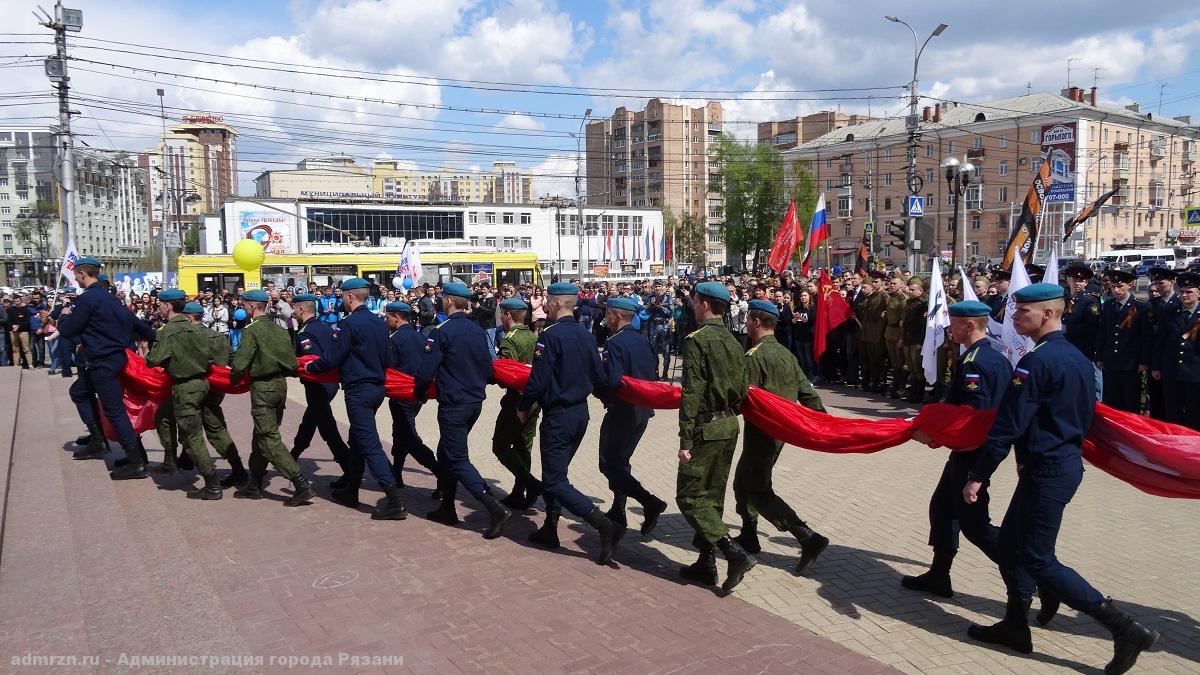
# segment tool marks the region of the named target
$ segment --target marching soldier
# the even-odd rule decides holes
[[[685,338],[683,350],[684,363],[679,421],[680,446],[677,479],[677,501],[683,516],[695,531],[693,542],[700,550],[700,559],[692,565],[681,569],[681,576],[713,586],[717,580],[714,547],[719,548],[728,561],[727,577],[721,587],[725,593],[731,592],[756,563],[755,559],[730,537],[723,519],[724,498],[739,431],[738,410],[747,393],[747,379],[743,353],[738,342],[724,326],[723,317],[731,297],[728,290],[719,282],[702,282],[697,285],[692,296],[693,317],[700,326]]]
[[[459,523],[455,507],[456,484],[461,484],[488,510],[489,522],[483,538],[498,538],[513,513],[491,494],[485,481],[470,461],[467,436],[480,414],[487,384],[492,375],[493,348],[485,331],[467,313],[472,295],[471,288],[453,281],[442,288],[442,308],[448,318],[430,331],[425,341],[424,354],[415,378],[415,396],[422,401],[432,381],[437,380],[438,424],[441,433],[436,457],[441,472],[439,476],[440,507],[427,515],[431,520],[449,525]]]
[[[181,470],[189,470],[196,468],[185,448],[182,452],[178,452],[179,432],[174,407],[174,397],[169,397],[159,405],[155,413],[155,430],[163,449],[163,459],[156,472],[172,475],[176,474]],[[157,297],[159,314],[164,323],[159,328],[156,334],[156,341],[169,322],[170,302],[186,302],[186,295],[181,289],[164,289]]]
[[[801,545],[801,555],[795,574],[802,574],[828,546],[829,540],[811,529],[772,488],[772,473],[784,443],[772,438],[747,421],[742,452],[735,472],[733,485],[737,511],[743,522],[741,531],[735,539],[748,553],[757,554],[761,549],[757,533],[757,522],[760,514],[780,531],[791,533]],[[780,312],[774,304],[758,299],[749,301],[747,333],[753,345],[745,356],[748,383],[816,411],[825,412],[820,399],[799,367],[796,358],[774,338],[774,333]],[[863,284],[864,293],[870,293],[870,284]]]
[[[201,418],[203,401],[209,390],[207,376],[211,360],[211,348],[207,329],[189,320],[184,311],[187,304],[184,293],[176,289],[169,289],[159,294],[160,310],[167,322],[159,332],[157,342],[144,359],[148,367],[163,367],[172,381],[172,418],[177,428],[180,442],[204,481],[204,487],[187,492],[188,499],[217,500],[222,499],[222,491],[216,476],[214,464],[205,445]],[[201,309],[197,303],[193,309]]]
[[[1168,305],[1160,317],[1155,349],[1152,358],[1152,379],[1162,384],[1166,421],[1186,426],[1200,431],[1200,274],[1193,272],[1178,274],[1178,305]]]
[[[1107,269],[1105,273],[1111,283],[1113,297],[1102,305],[1095,351],[1096,363],[1103,373],[1103,403],[1117,409],[1135,413],[1141,412],[1141,389],[1140,372],[1148,370],[1148,353],[1143,352],[1143,341],[1153,335],[1146,323],[1148,311],[1144,303],[1132,297],[1132,285],[1136,277],[1126,265]]]
[[[864,391],[870,393],[884,393],[886,389],[886,379],[885,364],[886,354],[885,339],[887,298],[882,289],[885,275],[882,271],[870,271],[871,281],[861,286],[861,295],[854,308],[862,328],[860,332],[862,371],[863,378],[862,385]]]
[[[589,420],[587,401],[596,384],[603,381],[600,360],[595,348],[595,340],[584,326],[574,319],[573,312],[579,293],[578,287],[565,281],[549,285],[545,307],[548,325],[539,335],[531,374],[517,405],[518,419],[524,423],[534,403],[540,404],[543,414],[540,430],[540,439],[543,497],[546,503],[546,518],[542,527],[530,536],[531,541],[552,549],[559,546],[557,530],[560,509],[564,507],[597,530],[602,546],[595,563],[605,566],[612,561],[614,550],[624,532],[624,527],[610,518],[569,482],[568,473],[569,465],[584,437]]]
[[[518,419],[517,407],[521,391],[508,389],[501,399],[492,441],[493,452],[502,465],[514,475],[515,483],[511,492],[501,503],[510,508],[524,510],[531,508],[542,493],[542,483],[531,474],[532,451],[540,410],[536,403],[531,407],[524,422]],[[499,358],[512,360],[527,364],[533,363],[537,337],[525,322],[529,306],[520,298],[509,298],[500,302],[501,319],[504,335],[499,348]]]
[[[1035,588],[1098,621],[1113,633],[1115,654],[1105,668],[1106,673],[1124,673],[1132,667],[1141,652],[1154,646],[1159,634],[1144,627],[1055,557],[1055,546],[1064,511],[1083,480],[1082,441],[1094,415],[1095,401],[1091,369],[1085,357],[1067,343],[1061,331],[1061,316],[1064,309],[1063,289],[1056,284],[1038,283],[1015,292],[1016,309],[1012,320],[1017,332],[1034,340],[1037,345],[1018,362],[998,409],[998,415],[968,474],[962,497],[969,505],[977,502],[986,482],[1006,457],[1010,447],[1015,447],[1019,479],[999,533],[1000,569],[1009,598],[1003,620],[991,626],[972,625],[967,632],[975,640],[1007,646],[1023,654],[1033,651],[1027,614]]]
[[[385,494],[384,498],[378,501],[370,517],[375,520],[404,520],[407,514],[401,487],[397,483],[380,441],[375,416],[385,397],[384,383],[391,354],[387,328],[383,320],[369,311],[366,305],[370,284],[365,280],[353,277],[343,281],[341,286],[345,317],[338,322],[339,332],[328,351],[306,366],[308,372],[317,373],[338,369],[350,426],[348,470],[345,484],[333,492],[334,502],[356,509],[364,470],[368,469]]]
[[[1158,343],[1161,336],[1159,330],[1162,318],[1178,309],[1180,305],[1180,296],[1175,293],[1176,272],[1168,268],[1155,267],[1150,269],[1151,293],[1149,300],[1147,321],[1153,332],[1153,337],[1146,341],[1144,348],[1149,351]],[[1151,377],[1147,382],[1147,394],[1150,418],[1167,421],[1167,404],[1165,400],[1162,380]],[[1153,354],[1143,357],[1143,363],[1150,363],[1153,358]]]
[[[645,431],[653,410],[632,405],[616,396],[623,376],[649,381],[657,380],[657,358],[646,338],[632,328],[632,319],[638,308],[635,302],[627,298],[614,298],[609,301],[605,321],[612,334],[603,345],[602,358],[603,379],[595,394],[604,403],[606,410],[600,429],[599,454],[599,470],[606,478],[614,496],[608,518],[624,527],[627,522],[625,511],[627,498],[631,497],[643,506],[644,519],[640,531],[643,536],[651,533],[668,503],[649,492],[632,474],[630,460]]]
[[[213,392],[210,387],[201,404],[201,422],[205,435],[209,442],[222,458],[229,462],[232,470],[230,474],[219,481],[220,487],[226,488],[244,485],[250,478],[244,467],[236,446],[229,433],[222,407],[225,394],[220,392]],[[228,339],[224,334],[205,328],[204,333],[208,339],[210,349],[208,359],[212,365],[227,367],[231,363],[233,353]],[[184,313],[193,324],[202,326],[203,307],[198,302],[188,302],[184,307]]]
[[[904,317],[904,309],[908,299],[904,290],[905,286],[902,277],[894,275],[887,280],[887,290],[884,314],[884,340],[892,377],[889,393],[891,399],[899,399],[903,397],[903,391],[906,381],[904,366],[901,325]]]
[[[298,461],[302,454],[310,445],[315,433],[319,433],[331,452],[343,475],[332,483],[335,489],[343,488],[348,479],[350,451],[338,428],[331,406],[340,386],[334,382],[326,384],[302,381],[306,402],[306,406],[293,441],[291,456]],[[294,337],[295,352],[297,357],[308,355],[322,357],[333,348],[334,334],[330,324],[323,321],[317,310],[318,295],[306,293],[295,295],[292,304],[293,315],[300,326]]]
[[[294,487],[293,495],[283,503],[291,507],[308,504],[315,495],[310,483],[282,443],[279,432],[287,397],[287,376],[295,373],[296,360],[287,331],[276,324],[266,313],[267,293],[258,289],[244,292],[242,300],[250,322],[243,330],[240,345],[230,366],[231,381],[238,382],[248,375],[250,379],[251,413],[254,428],[251,454],[248,462],[250,477],[246,484],[236,490],[234,497],[260,500],[263,496],[263,483],[268,463],[274,466]]]
[[[951,452],[930,501],[929,511],[930,531],[928,542],[935,552],[930,570],[918,576],[904,576],[901,582],[905,588],[932,593],[945,598],[953,597],[950,570],[958,548],[959,531],[994,562],[999,562],[997,544],[998,528],[990,524],[987,485],[981,487],[976,501],[969,504],[962,499],[962,492],[967,482],[967,474],[976,461],[978,450]],[[997,408],[1011,377],[1009,361],[993,349],[987,335],[990,308],[981,302],[964,300],[949,307],[951,340],[967,348],[955,365],[945,403],[986,410]],[[928,443],[929,439],[918,432],[917,440]]]
[[[423,404],[418,402],[405,402],[389,398],[388,404],[392,419],[392,438],[393,472],[398,485],[404,486],[403,471],[406,458],[411,455],[436,477],[440,475],[440,469],[433,451],[424,443],[416,428],[415,421]],[[413,308],[405,302],[395,301],[385,305],[385,321],[390,332],[393,368],[410,375],[416,372],[423,354],[424,339],[412,320]],[[435,491],[433,499],[440,499],[441,495]]]

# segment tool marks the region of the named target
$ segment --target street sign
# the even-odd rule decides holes
[[[180,236],[178,232],[168,232],[165,234],[166,238],[166,248],[181,248]]]
[[[923,201],[924,201],[923,197],[916,195],[909,195],[907,203],[907,213],[909,217],[923,217]]]
[[[1185,210],[1186,217],[1185,218],[1185,222],[1188,227],[1200,226],[1200,206],[1188,207]]]
[[[864,225],[864,230],[865,234],[870,235],[874,235],[874,225],[875,225],[873,221],[867,221]]]

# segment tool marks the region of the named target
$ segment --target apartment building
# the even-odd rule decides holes
[[[619,206],[660,208],[670,211],[677,219],[689,215],[705,218],[708,232],[706,261],[679,261],[712,265],[725,265],[723,202],[721,195],[721,168],[715,157],[710,157],[716,150],[723,127],[723,108],[718,101],[694,108],[672,104],[656,98],[649,100],[643,111],[631,111],[624,107],[618,107],[610,118],[589,123],[586,128],[586,170],[587,202],[589,206]]]
[[[169,127],[157,146],[139,154],[138,165],[148,171],[147,200],[152,209],[149,226],[153,238],[163,219],[163,191],[167,191],[169,208],[176,223],[187,225],[196,222],[200,214],[217,212],[227,197],[237,193],[238,176],[237,159],[237,130],[224,123],[223,116],[197,113],[182,116],[180,123]]]
[[[792,119],[757,123],[757,139],[760,144],[768,144],[781,151],[789,150],[838,129],[861,124],[875,119],[864,115],[848,114],[832,111],[822,111],[804,116],[798,116]]]
[[[1089,93],[1075,86],[1058,94],[1038,93],[979,104],[939,104],[923,108],[919,125],[916,188],[925,201],[923,224],[929,232],[921,244],[922,255],[948,251],[953,240],[952,216],[964,221],[967,258],[998,260],[1031,182],[1044,156],[1053,164],[1054,185],[1045,212],[1037,259],[1046,259],[1050,246],[1062,240],[1062,222],[1112,187],[1119,190],[1106,207],[1061,246],[1060,257],[1091,256],[1115,246],[1158,247],[1184,241],[1192,234],[1182,224],[1182,209],[1195,201],[1196,147],[1200,132],[1188,117],[1162,118],[1132,105],[1121,107],[1097,103],[1095,87]],[[873,243],[877,255],[894,263],[904,260],[904,251],[888,246],[889,237],[879,237],[885,221],[902,217],[908,193],[905,119],[876,120],[835,130],[783,153],[791,160],[799,160],[815,178],[829,208],[834,262],[851,262],[867,221],[879,223]],[[944,176],[939,164],[949,156],[974,164],[979,170],[960,205]]]
[[[371,167],[360,166],[352,156],[335,156],[324,158],[311,158],[300,161],[295,169],[265,171],[255,179],[256,196],[262,198],[339,199],[378,199],[398,201],[499,203],[532,203],[532,178],[511,161],[496,161],[490,171],[468,171],[446,168],[431,171],[414,169],[407,162],[392,160],[375,160]]]

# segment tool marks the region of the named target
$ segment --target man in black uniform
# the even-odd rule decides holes
[[[1156,342],[1152,356],[1152,381],[1161,383],[1165,401],[1165,421],[1187,426],[1200,432],[1200,274],[1193,272],[1178,274],[1179,304],[1168,306],[1159,319]]]
[[[1180,305],[1180,296],[1175,294],[1175,282],[1177,275],[1175,271],[1168,268],[1155,267],[1150,269],[1149,274],[1151,281],[1151,293],[1148,304],[1148,315],[1147,319],[1154,336],[1145,342],[1144,350],[1153,350],[1163,336],[1160,333],[1161,322],[1162,318],[1173,313]],[[1153,419],[1167,420],[1167,404],[1165,400],[1162,380],[1151,377],[1147,382],[1149,413]],[[1153,353],[1143,356],[1142,363],[1150,363],[1153,358]]]
[[[1100,302],[1097,297],[1087,292],[1087,287],[1094,274],[1090,267],[1079,261],[1072,261],[1063,272],[1068,281],[1070,292],[1063,318],[1064,332],[1068,341],[1082,352],[1089,360],[1094,361],[1095,347],[1100,318]]]
[[[406,458],[410,455],[435,476],[439,476],[439,467],[434,453],[423,441],[416,428],[415,420],[423,405],[418,402],[406,402],[390,398],[388,404],[392,419],[392,442],[393,470],[397,483],[403,487],[403,471]],[[392,368],[410,375],[416,372],[423,354],[424,339],[412,320],[412,307],[404,302],[396,301],[385,305],[385,321],[388,327],[392,344]],[[434,498],[441,498],[435,493]]]
[[[1103,403],[1117,409],[1135,413],[1141,412],[1141,389],[1140,372],[1149,370],[1144,342],[1152,337],[1152,331],[1147,323],[1148,310],[1146,304],[1132,297],[1132,287],[1135,277],[1128,265],[1110,267],[1105,273],[1111,283],[1113,298],[1103,303],[1100,313],[1100,323],[1096,342],[1095,359],[1103,374]]]
[[[997,293],[982,300],[991,308],[991,318],[999,322],[1003,321],[1008,299],[1008,293],[1011,277],[1011,273],[998,265],[992,267],[989,273],[990,278],[997,288]]]
[[[335,488],[341,488],[347,479],[349,454],[349,448],[341,436],[330,405],[340,386],[335,383],[326,384],[303,381],[306,402],[306,406],[294,440],[291,455],[298,460],[303,452],[309,447],[315,432],[319,432],[344,475],[332,483]],[[308,355],[323,356],[333,347],[334,334],[328,323],[321,321],[316,309],[317,295],[304,293],[294,296],[292,306],[293,315],[301,326],[294,336],[297,357]]]

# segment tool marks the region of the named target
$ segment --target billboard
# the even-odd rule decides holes
[[[1075,202],[1077,122],[1047,124],[1041,127],[1041,153],[1043,160],[1050,163],[1050,171],[1051,183],[1045,199],[1046,203]]]
[[[239,207],[235,212],[238,228],[238,238],[248,238],[256,241],[263,246],[265,252],[270,254],[296,253],[292,229],[294,220],[292,215],[278,210],[266,209],[248,210]]]

